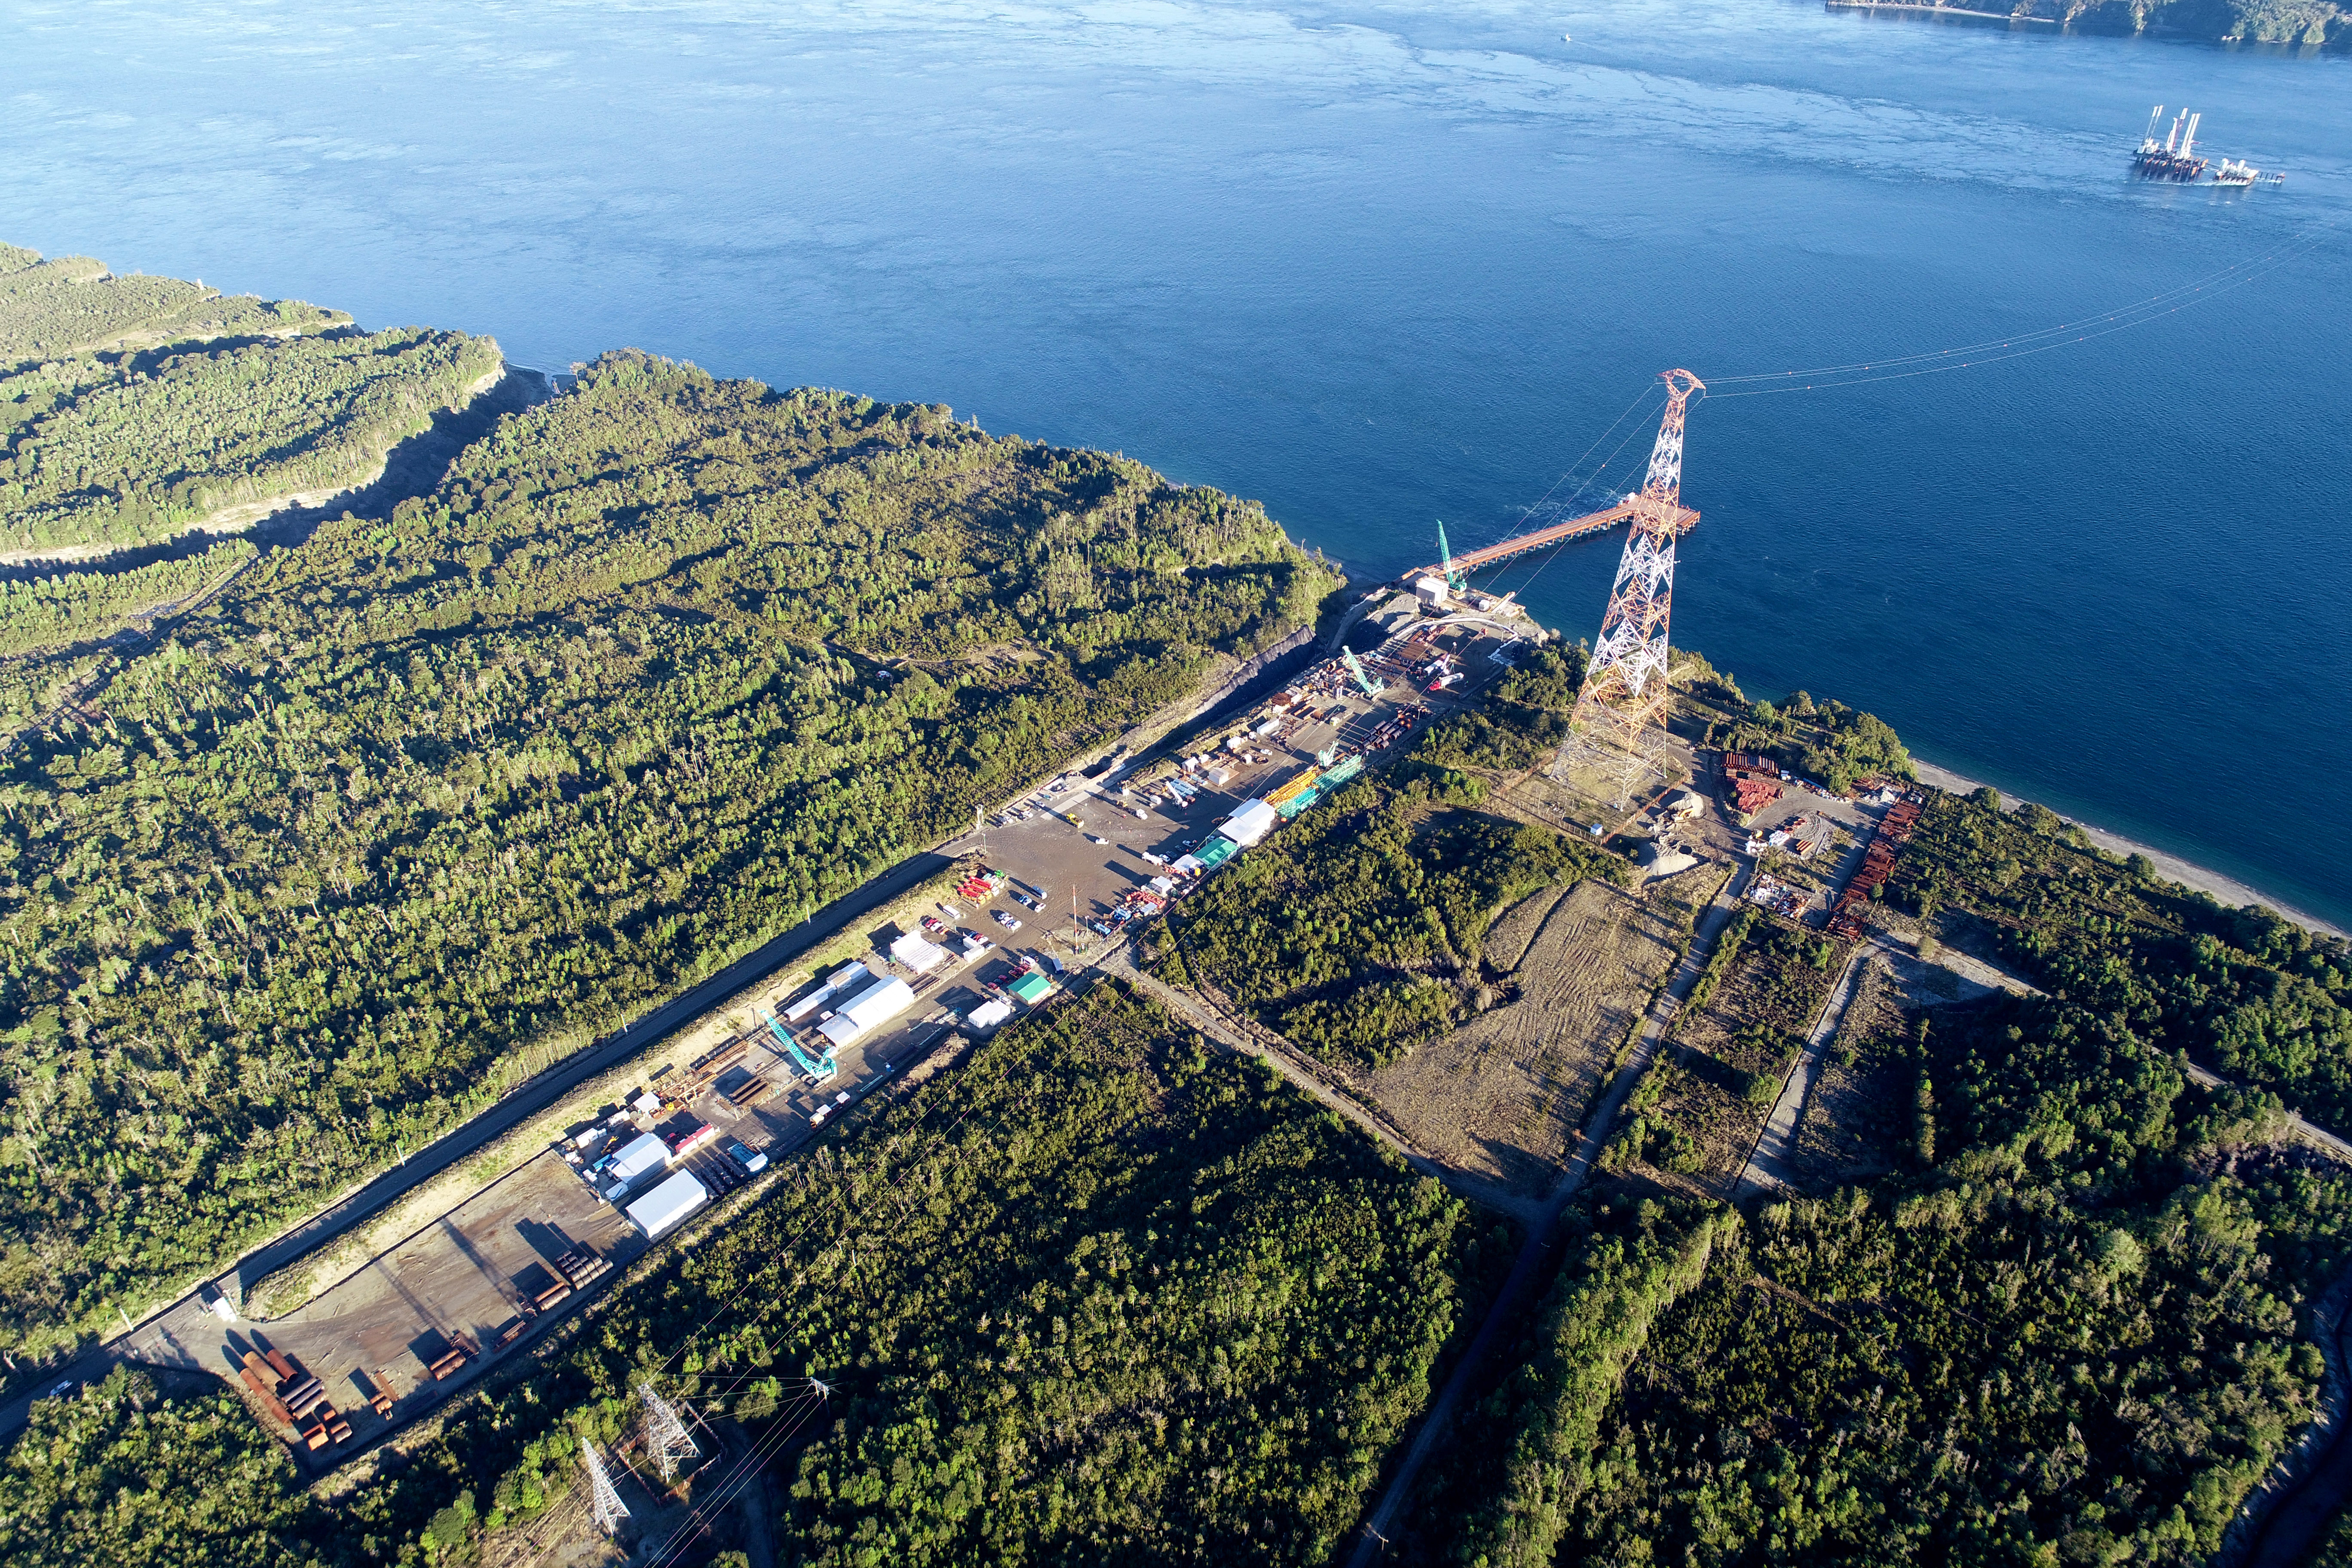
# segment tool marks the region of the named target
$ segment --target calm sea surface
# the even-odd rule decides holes
[[[1500,538],[1665,367],[1716,378],[1926,352],[2065,322],[2271,256],[2252,281],[2137,328],[2011,363],[1833,390],[1706,401],[1691,417],[1685,496],[1706,518],[1684,546],[1675,632],[1764,696],[1800,687],[1876,710],[1925,757],[2213,867],[2339,923],[2352,923],[2352,60],[1825,11],[1808,0],[1408,7],[1168,4],[576,5],[130,4],[0,5],[0,237],[46,250],[345,307],[373,326],[421,321],[495,334],[518,362],[556,368],[624,343],[766,380],[948,403],[995,430],[1126,450],[1181,479],[1243,492],[1367,578],[1430,559],[1440,516],[1459,545]],[[2290,174],[2286,187],[2235,195],[2134,184],[2124,160],[2155,103],[2200,109],[2209,146]],[[1503,574],[1549,622],[1591,635],[1619,544],[1611,537]],[[1552,496],[1623,489],[1655,427],[1654,396]]]

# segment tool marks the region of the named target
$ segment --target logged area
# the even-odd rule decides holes
[[[591,366],[574,393],[499,423],[429,496],[402,503],[387,524],[346,519],[263,559],[158,645],[125,658],[102,699],[28,735],[0,771],[0,1049],[13,1083],[5,1131],[21,1156],[0,1180],[0,1342],[20,1350],[57,1342],[209,1268],[650,1001],[716,968],[913,850],[971,823],[974,811],[1308,621],[1335,580],[1250,503],[1167,482],[1135,462],[983,436],[934,408],[714,380],[693,368],[625,353]]]
[[[1594,1095],[1675,957],[1682,932],[1669,910],[1601,880],[1537,894],[1496,924],[1481,965],[1491,1005],[1453,1031],[1370,1075],[1365,1086],[1371,1097],[1418,1146],[1446,1164],[1535,1197],[1555,1181]]]

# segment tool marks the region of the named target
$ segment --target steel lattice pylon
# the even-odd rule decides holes
[[[647,1448],[665,1482],[673,1479],[681,1462],[699,1457],[699,1449],[675,1408],[654,1389],[650,1383],[640,1384],[639,1391],[645,1409],[645,1430]]]
[[[582,1445],[583,1460],[590,1477],[592,1510],[597,1529],[609,1539],[616,1534],[621,1521],[629,1518],[629,1511],[619,1497],[611,1480],[601,1454],[593,1443],[583,1439]]]
[[[1625,805],[1637,781],[1665,771],[1664,726],[1669,702],[1668,636],[1676,538],[1693,520],[1678,500],[1688,395],[1705,385],[1693,373],[1679,368],[1662,374],[1669,396],[1643,489],[1629,499],[1633,523],[1570,723],[1571,733],[1555,765],[1555,775],[1596,774],[1614,790],[1618,806]]]

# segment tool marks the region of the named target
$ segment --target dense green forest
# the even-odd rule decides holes
[[[1413,746],[1407,773],[1426,775],[1439,794],[1475,800],[1483,795],[1483,785],[1459,773],[1465,768],[1507,773],[1528,769],[1563,741],[1588,658],[1582,648],[1552,644],[1521,654],[1519,665],[1487,692],[1478,705],[1459,710],[1433,723]]]
[[[146,347],[181,340],[292,334],[350,325],[350,316],[292,300],[267,301],[249,296],[226,296],[199,283],[144,275],[116,277],[101,262],[78,256],[46,260],[35,250],[0,243],[0,368],[28,359],[82,353],[94,350]]]
[[[933,408],[714,380],[692,368],[622,353],[465,451],[439,489],[380,523],[347,519],[263,560],[112,677],[99,707],[28,736],[0,769],[0,1054],[12,1084],[0,1177],[0,1340],[16,1348],[56,1343],[215,1264],[651,1000],[719,965],[908,853],[971,822],[975,809],[1191,689],[1218,654],[1250,654],[1311,618],[1335,581],[1252,505],[1163,480],[1136,462],[982,435]]]
[[[2062,1002],[2001,1000],[1936,1014],[1914,1058],[1921,1099],[1906,1173],[1866,1188],[1766,1203],[1747,1225],[1720,1205],[1623,1186],[1596,1190],[1559,1282],[1512,1374],[1475,1416],[1494,1452],[1460,1519],[1459,1550],[1425,1549],[1425,1558],[1490,1563],[2034,1563],[2195,1561],[2210,1552],[2246,1491],[2311,1416],[2322,1362],[2297,1313],[2352,1261],[2352,1179],[2305,1154],[2259,1143],[2266,1118],[2258,1100],[2195,1089],[2155,1050]]]
[[[2143,857],[2117,861],[2040,805],[2004,812],[1995,793],[1980,790],[1971,796],[1935,796],[1888,889],[1899,906],[1927,913],[1947,910],[1982,923],[2005,961],[2038,984],[2233,1079],[2263,1087],[2323,1125],[2352,1132],[2352,948],[2262,910],[2232,910],[2158,877]]]
[[[398,442],[426,428],[436,412],[461,405],[502,363],[495,342],[451,332],[403,329],[369,334],[349,330],[317,335],[29,363],[0,374],[0,542],[16,549],[67,545],[125,546],[150,542],[242,502],[362,482]]]
[[[1402,786],[1368,775],[1307,812],[1212,878],[1178,911],[1161,960],[1168,973],[1216,986],[1292,1041],[1319,1055],[1376,1068],[1450,1028],[1467,1008],[1486,929],[1503,910],[1543,887],[1591,875],[1630,885],[1633,868],[1612,854],[1540,828],[1436,804],[1423,778]]]
[[[30,654],[47,655],[96,644],[134,616],[173,608],[219,584],[256,558],[256,547],[244,540],[229,539],[192,556],[161,560],[136,568],[105,572],[55,571],[47,576],[0,582],[0,659]],[[0,697],[0,724],[11,728],[31,716],[29,704],[16,711]]]
[[[577,1438],[613,1445],[635,1426],[635,1384],[649,1377],[720,1422],[768,1438],[795,1561],[815,1563],[1321,1563],[1356,1523],[1384,1456],[1428,1399],[1438,1356],[1512,1252],[1511,1239],[1255,1063],[1211,1050],[1135,994],[1107,981],[999,1034],[955,1068],[799,1158],[779,1192],[620,1294],[527,1383],[463,1402],[399,1471],[326,1506],[294,1496],[231,1398],[141,1417],[125,1382],[49,1405],[0,1479],[0,1513],[32,1563],[67,1560],[35,1522],[101,1516],[72,1559],[81,1563],[467,1561],[512,1529],[581,1512]],[[694,1494],[717,1526],[684,1561],[699,1563],[730,1546],[730,1467],[714,1463]],[[804,1378],[832,1389],[814,1420]]]
[[[156,1568],[289,1568],[320,1561],[336,1521],[307,1493],[291,1460],[235,1395],[206,1376],[203,1393],[169,1394],[145,1372],[123,1368],[70,1398],[42,1401],[34,1407],[31,1427],[11,1447],[0,1470],[0,1560],[23,1568],[95,1568],[101,1564],[150,1564]]]

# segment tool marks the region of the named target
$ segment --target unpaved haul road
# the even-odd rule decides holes
[[[235,1267],[241,1289],[332,1240],[522,1123],[548,1110],[582,1084],[636,1056],[657,1039],[777,970],[845,923],[906,893],[954,863],[943,854],[919,853],[816,913],[697,985],[515,1089],[488,1109],[311,1216],[245,1255]],[[125,1332],[46,1379],[35,1394],[45,1397],[53,1387],[100,1380],[121,1360],[131,1333]],[[14,1435],[27,1424],[33,1394],[0,1405],[0,1438]],[[152,1309],[137,1325],[142,1327],[192,1301],[193,1292]]]
[[[1528,1226],[1528,1237],[1486,1316],[1428,1413],[1377,1507],[1365,1521],[1348,1568],[1373,1568],[1411,1498],[1421,1468],[1451,1426],[1453,1417],[1518,1300],[1538,1274],[1551,1249],[1551,1234],[1561,1213],[1589,1173],[1619,1110],[1651,1062],[1669,1024],[1699,977],[1749,878],[1749,868],[1742,865],[1703,913],[1689,951],[1652,1006],[1633,1052],[1611,1082],[1603,1100],[1588,1121],[1563,1172]]]

